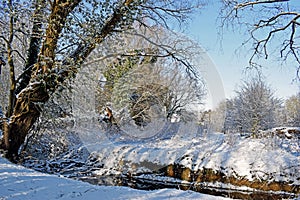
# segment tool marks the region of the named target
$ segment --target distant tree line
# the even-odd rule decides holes
[[[255,134],[260,130],[265,130],[280,126],[287,126],[300,127],[300,92],[292,96],[285,100],[276,97],[270,86],[266,82],[263,78],[256,77],[244,82],[235,93],[235,97],[227,100],[219,104],[218,108],[212,111],[212,121],[213,127],[217,130],[225,133],[232,132],[246,132]],[[225,121],[219,120],[221,117]]]

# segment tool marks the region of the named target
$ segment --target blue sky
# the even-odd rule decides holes
[[[244,31],[238,31],[234,32],[226,30],[221,41],[219,37],[217,27],[217,19],[220,5],[216,1],[213,3],[209,3],[200,13],[195,16],[185,32],[187,34],[194,40],[198,42],[206,51],[215,65],[218,72],[222,80],[226,98],[234,97],[234,91],[241,83],[241,81],[249,77],[245,69],[248,64],[248,61],[252,52],[248,49],[244,49],[243,53],[236,54],[236,51],[247,37],[246,35],[240,34]],[[275,95],[281,98],[285,98],[297,93],[299,86],[299,82],[293,82],[296,76],[296,70],[294,65],[282,65],[279,63],[268,59],[264,64],[263,72],[267,79],[268,84],[270,85],[275,92]],[[300,6],[299,0],[294,0],[290,2],[298,6]]]

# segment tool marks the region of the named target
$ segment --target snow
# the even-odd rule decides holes
[[[244,177],[250,181],[255,180],[282,181],[300,185],[300,164],[300,150],[298,138],[291,139],[275,137],[267,137],[257,138],[245,137],[238,134],[208,133],[197,133],[197,129],[191,124],[181,124],[176,134],[170,139],[155,139],[147,141],[136,141],[125,138],[121,135],[112,137],[108,139],[103,133],[85,135],[83,140],[88,140],[85,146],[91,150],[92,154],[102,165],[104,169],[113,169],[117,171],[135,173],[154,171],[175,163],[189,168],[194,171],[200,170],[204,168],[208,168],[217,171],[222,171],[226,176]],[[103,169],[93,172],[97,175],[103,175]],[[92,141],[98,141],[93,143]]]
[[[211,169],[217,172],[221,172],[228,177],[244,178],[249,180],[274,182],[278,181],[288,183],[296,186],[300,185],[300,145],[299,135],[292,133],[288,139],[284,134],[277,135],[269,131],[265,132],[263,136],[255,138],[251,137],[247,134],[229,134],[199,131],[198,127],[190,123],[180,123],[170,129],[163,130],[164,134],[152,135],[148,138],[137,138],[134,133],[132,138],[130,133],[114,133],[104,132],[91,121],[92,126],[82,126],[68,132],[77,145],[72,145],[73,149],[62,155],[49,160],[33,160],[23,164],[34,169],[59,175],[84,180],[91,183],[117,185],[113,180],[99,180],[99,178],[124,177],[128,179],[128,175],[136,180],[140,179],[151,184],[168,184],[179,189],[179,185],[195,184],[171,177],[166,177],[155,173],[168,166],[176,164],[189,168],[194,172],[205,169]],[[23,174],[14,175],[14,171],[8,170],[14,179],[10,181],[16,183],[20,181],[30,185],[25,188],[20,187],[17,191],[24,191],[29,195],[41,192],[54,191],[51,195],[63,194],[61,198],[72,198],[78,195],[83,195],[85,199],[97,195],[108,195],[107,198],[122,199],[138,198],[143,199],[164,199],[175,196],[177,199],[218,198],[210,196],[203,197],[202,194],[168,189],[152,191],[140,191],[124,187],[108,186],[96,186],[61,178],[62,185],[71,185],[61,190],[54,189],[58,184],[43,180],[49,176],[49,181],[55,178],[49,175],[41,175],[37,172],[31,171],[29,177],[22,179],[16,179]],[[230,190],[254,192],[255,189],[244,186],[237,186],[216,182],[207,182],[202,186]],[[6,192],[1,191],[5,197],[16,194],[11,188],[6,188]],[[0,169],[0,180],[4,179],[6,175],[1,170],[5,165],[1,164]],[[35,183],[35,174],[44,178],[36,179],[42,183]],[[293,128],[286,128],[286,132]],[[37,190],[35,184],[40,186]],[[18,169],[24,169],[17,165]],[[44,190],[43,185],[47,185]]]
[[[74,200],[79,199],[134,199],[142,200],[145,199],[149,200],[164,199],[200,199],[215,200],[228,199],[226,198],[213,196],[189,191],[185,191],[173,189],[163,189],[151,191],[145,191],[132,189],[127,187],[107,186],[98,186],[57,176],[37,172],[18,165],[12,164],[0,156],[0,199],[3,200],[10,200],[8,199],[21,200],[62,199],[66,200],[70,199]]]

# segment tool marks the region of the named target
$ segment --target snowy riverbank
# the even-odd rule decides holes
[[[200,189],[215,190],[227,190],[222,195],[231,197],[232,191],[245,194],[265,194],[272,198],[276,195],[282,195],[293,198],[299,195],[300,148],[299,141],[299,135],[291,133],[280,133],[291,129],[280,129],[279,135],[273,131],[264,133],[256,138],[251,137],[247,134],[230,134],[199,132],[198,127],[187,124],[182,124],[168,134],[168,129],[161,135],[146,139],[139,139],[135,136],[115,134],[109,135],[98,130],[95,126],[80,130],[78,127],[75,131],[67,131],[66,137],[59,137],[60,142],[64,144],[68,141],[70,149],[63,154],[47,159],[28,157],[23,164],[28,167],[40,171],[87,181],[91,183],[103,185],[129,185],[135,188],[141,188],[145,187],[134,183],[148,184],[149,188],[167,188],[169,183],[174,188],[184,188],[186,184],[189,189],[199,190],[195,186],[200,185]],[[38,151],[36,155],[43,156],[43,150],[51,150],[60,146],[39,140],[31,149]],[[102,187],[107,191],[111,188],[122,193],[132,189],[120,187]],[[164,189],[162,193],[178,193],[171,190]],[[118,182],[117,177],[126,178],[125,182]],[[146,191],[133,190],[139,195]],[[156,195],[160,190],[146,193]],[[109,180],[100,181],[109,176]],[[59,132],[55,132],[55,139]],[[79,192],[84,193],[85,189]],[[98,186],[88,186],[94,188]],[[162,187],[154,187],[160,185]]]
[[[107,186],[97,186],[82,182],[42,173],[22,167],[22,166],[15,165],[0,157],[0,200],[39,200],[43,199],[45,200],[62,199],[66,200],[70,199],[74,200],[79,199],[85,200],[102,199],[108,200],[113,199],[149,199],[153,200],[158,199],[200,199],[221,200],[226,198],[211,196],[198,193],[191,191],[184,191],[173,189],[165,189],[150,191],[144,191],[132,189],[127,187]]]

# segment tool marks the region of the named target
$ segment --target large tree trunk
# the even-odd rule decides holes
[[[49,98],[49,96],[46,89],[42,83],[37,83],[35,84],[31,84],[31,88],[30,86],[29,89],[25,90],[21,93],[17,99],[14,110],[13,116],[11,116],[10,121],[4,121],[4,129],[3,142],[4,147],[7,151],[7,157],[12,160],[16,160],[20,148],[24,142],[27,135],[33,125],[40,115],[40,109],[38,103],[42,103],[46,102]]]
[[[48,91],[55,91],[57,84],[55,78],[52,76],[51,71],[55,61],[55,52],[59,38],[65,23],[67,17],[72,10],[78,5],[81,0],[74,0],[70,1],[58,0],[53,2],[51,9],[51,13],[48,20],[48,25],[46,31],[46,35],[40,50],[39,57],[32,70],[30,66],[30,71],[25,71],[25,74],[31,78],[24,79],[20,86],[18,96],[14,105],[12,114],[8,116],[9,121],[4,122],[4,133],[2,143],[3,148],[7,151],[7,157],[13,160],[18,156],[18,152],[26,137],[33,125],[40,115],[40,111],[39,104],[47,102],[49,98]],[[33,53],[34,60],[29,61],[31,66],[36,60],[37,44],[38,46],[41,38],[37,38],[37,41],[31,41],[35,43],[29,47],[32,48],[29,52]],[[35,11],[39,14],[39,9]],[[38,28],[37,26],[32,28]],[[32,49],[35,52],[31,52]]]
[[[3,125],[4,127],[4,147],[7,151],[7,155],[6,155],[10,160],[15,161],[17,158],[19,154],[18,154],[19,149],[24,142],[27,134],[34,123],[39,116],[39,111],[30,104],[31,105],[27,108],[31,109],[25,114],[19,115],[19,116],[15,118],[10,122],[5,121]]]

